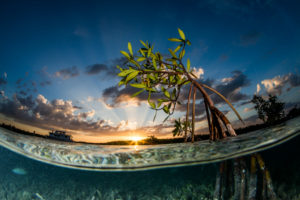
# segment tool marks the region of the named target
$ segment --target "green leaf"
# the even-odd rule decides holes
[[[154,109],[156,109],[155,103],[153,102],[148,101],[149,105]]]
[[[190,81],[188,81],[183,84],[184,85],[186,85],[190,83]]]
[[[182,45],[179,45],[179,47],[178,45],[174,51],[175,54],[179,49],[180,49]]]
[[[177,58],[176,54],[174,53],[172,49],[168,48],[170,49],[168,49],[171,54],[173,57],[173,58]]]
[[[179,58],[182,59],[183,58],[185,54],[185,50],[183,49],[180,53]]]
[[[170,95],[167,89],[166,91],[165,89],[164,94],[167,98],[170,98]]]
[[[149,48],[148,50],[147,57],[151,57],[150,56],[152,52],[152,48]]]
[[[151,80],[156,81],[155,77],[149,74],[147,75]]]
[[[145,58],[145,54],[143,50],[141,48],[139,51]]]
[[[131,97],[134,97],[138,95],[144,91],[146,90],[144,89],[141,90],[133,94]]]
[[[158,108],[162,105],[163,101],[159,101],[161,99],[158,99],[159,102],[158,101],[157,107]]]
[[[169,109],[167,105],[166,104],[163,108],[164,112],[168,114],[169,113]]]
[[[128,53],[124,51],[120,51],[123,55],[129,59],[130,59],[130,57]]]
[[[137,83],[132,83],[134,84],[130,84],[130,86],[137,88],[146,88],[146,85]]]
[[[132,69],[127,69],[129,70],[124,70],[118,74],[118,76],[123,77],[127,75],[133,71]]]
[[[174,42],[182,42],[182,40],[180,39],[174,38],[170,38],[167,40]]]
[[[155,69],[156,71],[157,69],[157,65],[154,57],[153,56],[152,62]]]
[[[150,105],[151,92],[152,91],[149,91],[148,96],[148,102]]]
[[[134,78],[138,75],[139,71],[135,70],[129,74],[126,78],[125,81],[126,83],[133,79]]]
[[[172,98],[175,99],[176,95],[176,88],[174,88],[172,92]]]
[[[190,59],[188,57],[187,62],[187,70],[189,73],[190,69]]]
[[[135,59],[130,59],[129,61],[139,68],[140,68],[140,67],[139,63],[134,60]]]
[[[147,49],[150,48],[141,40],[140,39],[140,43]]]
[[[128,42],[128,49],[130,53],[131,56],[133,56],[132,46],[130,42]]]
[[[188,40],[186,41],[189,46],[191,45],[191,42]]]
[[[145,60],[147,58],[143,57],[139,57],[138,59],[137,57],[137,62],[141,62]]]
[[[156,90],[150,87],[147,87],[146,90],[149,91],[154,92],[158,92]]]
[[[178,30],[179,34],[183,41],[184,40],[186,39],[185,36],[184,32],[180,29],[178,27]]]
[[[118,84],[118,86],[120,86],[125,83],[125,82],[121,80]]]

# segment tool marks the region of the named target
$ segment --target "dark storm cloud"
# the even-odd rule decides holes
[[[56,72],[55,71],[55,76],[57,77],[61,77],[63,79],[68,79],[72,77],[75,77],[79,75],[79,71],[77,67],[75,66],[72,67],[63,69]]]
[[[240,36],[240,45],[242,46],[246,46],[244,47],[248,46],[255,45],[258,41],[260,38],[262,34],[260,32],[253,30],[254,31],[249,31],[249,32]]]
[[[86,69],[85,73],[89,75],[93,75],[98,74],[102,72],[106,72],[108,69],[107,65],[103,64],[93,64],[95,65],[90,65],[86,67]]]
[[[214,88],[224,96],[232,103],[238,102],[238,101],[247,99],[250,97],[240,92],[241,88],[246,87],[250,85],[250,80],[246,77],[248,76],[244,75],[241,71],[233,71],[232,74],[233,74],[232,77],[224,78],[220,84],[214,86]],[[219,103],[224,101],[219,98],[215,94],[213,98],[215,103]]]
[[[120,58],[114,59],[109,61],[108,64],[96,64],[90,65],[85,68],[85,73],[88,75],[94,75],[98,74],[110,76],[116,76],[120,71],[117,67],[117,65],[122,66],[126,65],[127,61],[128,62],[127,58],[122,57]]]

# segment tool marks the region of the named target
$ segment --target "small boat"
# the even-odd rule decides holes
[[[55,132],[51,131],[53,132],[49,132],[49,134],[48,138],[54,139],[58,140],[71,142],[72,140],[70,135],[67,135],[65,131],[61,131],[57,130]]]

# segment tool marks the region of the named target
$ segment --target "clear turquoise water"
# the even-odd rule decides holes
[[[64,168],[42,163],[25,157],[12,152],[0,146],[0,156],[1,160],[0,167],[0,199],[6,200],[21,199],[70,200],[123,199],[121,200],[146,199],[212,199],[216,175],[219,163],[184,167],[178,167],[132,172],[91,172]],[[275,190],[279,199],[299,199],[300,195],[300,178],[299,171],[300,167],[299,154],[299,149],[300,139],[299,136],[285,143],[263,152],[262,153],[273,180]],[[20,168],[25,170],[26,174],[21,175],[11,171],[16,168]]]

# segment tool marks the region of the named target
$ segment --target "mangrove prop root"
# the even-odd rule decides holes
[[[256,159],[255,155],[251,155],[250,162],[250,172],[248,184],[248,199],[251,200],[255,200],[256,198],[257,186],[257,170]]]
[[[194,138],[195,124],[195,110],[196,96],[196,89],[194,86],[193,91],[193,101],[192,116],[192,143],[194,142]]]
[[[271,179],[270,173],[266,167],[264,162],[260,154],[255,154],[256,159],[260,169],[263,175],[263,195],[267,194],[265,195],[269,198],[268,199],[274,200],[276,199],[276,195],[274,191],[273,186]]]
[[[241,189],[240,194],[240,198],[241,200],[245,199],[246,193],[246,173],[247,175],[246,170],[247,172],[246,168],[246,164],[245,159],[238,159],[240,168],[241,184],[240,191]]]
[[[187,142],[187,133],[188,129],[189,115],[189,110],[190,102],[191,94],[193,86],[193,84],[191,84],[190,87],[189,92],[187,105],[186,120],[185,132],[184,141]]]
[[[210,120],[210,114],[209,113],[207,101],[204,99],[204,101],[206,113],[208,125],[209,130],[210,134],[211,136],[212,134],[212,128]]]
[[[245,157],[239,158],[229,161],[225,161],[220,164],[220,169],[216,181],[216,185],[214,193],[214,199],[221,199],[248,200],[265,199],[276,200],[276,195],[273,188],[270,173],[267,169],[261,155],[257,154],[254,154],[249,157]]]
[[[205,100],[207,103],[212,116],[215,116],[221,119],[221,120],[224,124],[227,129],[227,130],[231,136],[236,136],[236,134],[229,121],[225,115],[215,107],[213,102],[210,97],[202,86],[197,81],[193,80],[191,80],[192,84],[201,92],[204,98],[204,102]],[[217,132],[214,133],[215,137],[212,138],[215,138],[217,137]],[[219,122],[214,122],[218,124],[213,125],[215,126],[218,126]],[[212,128],[213,132],[215,129]],[[218,133],[218,134],[222,134],[223,133]],[[213,120],[212,121],[213,123]]]

